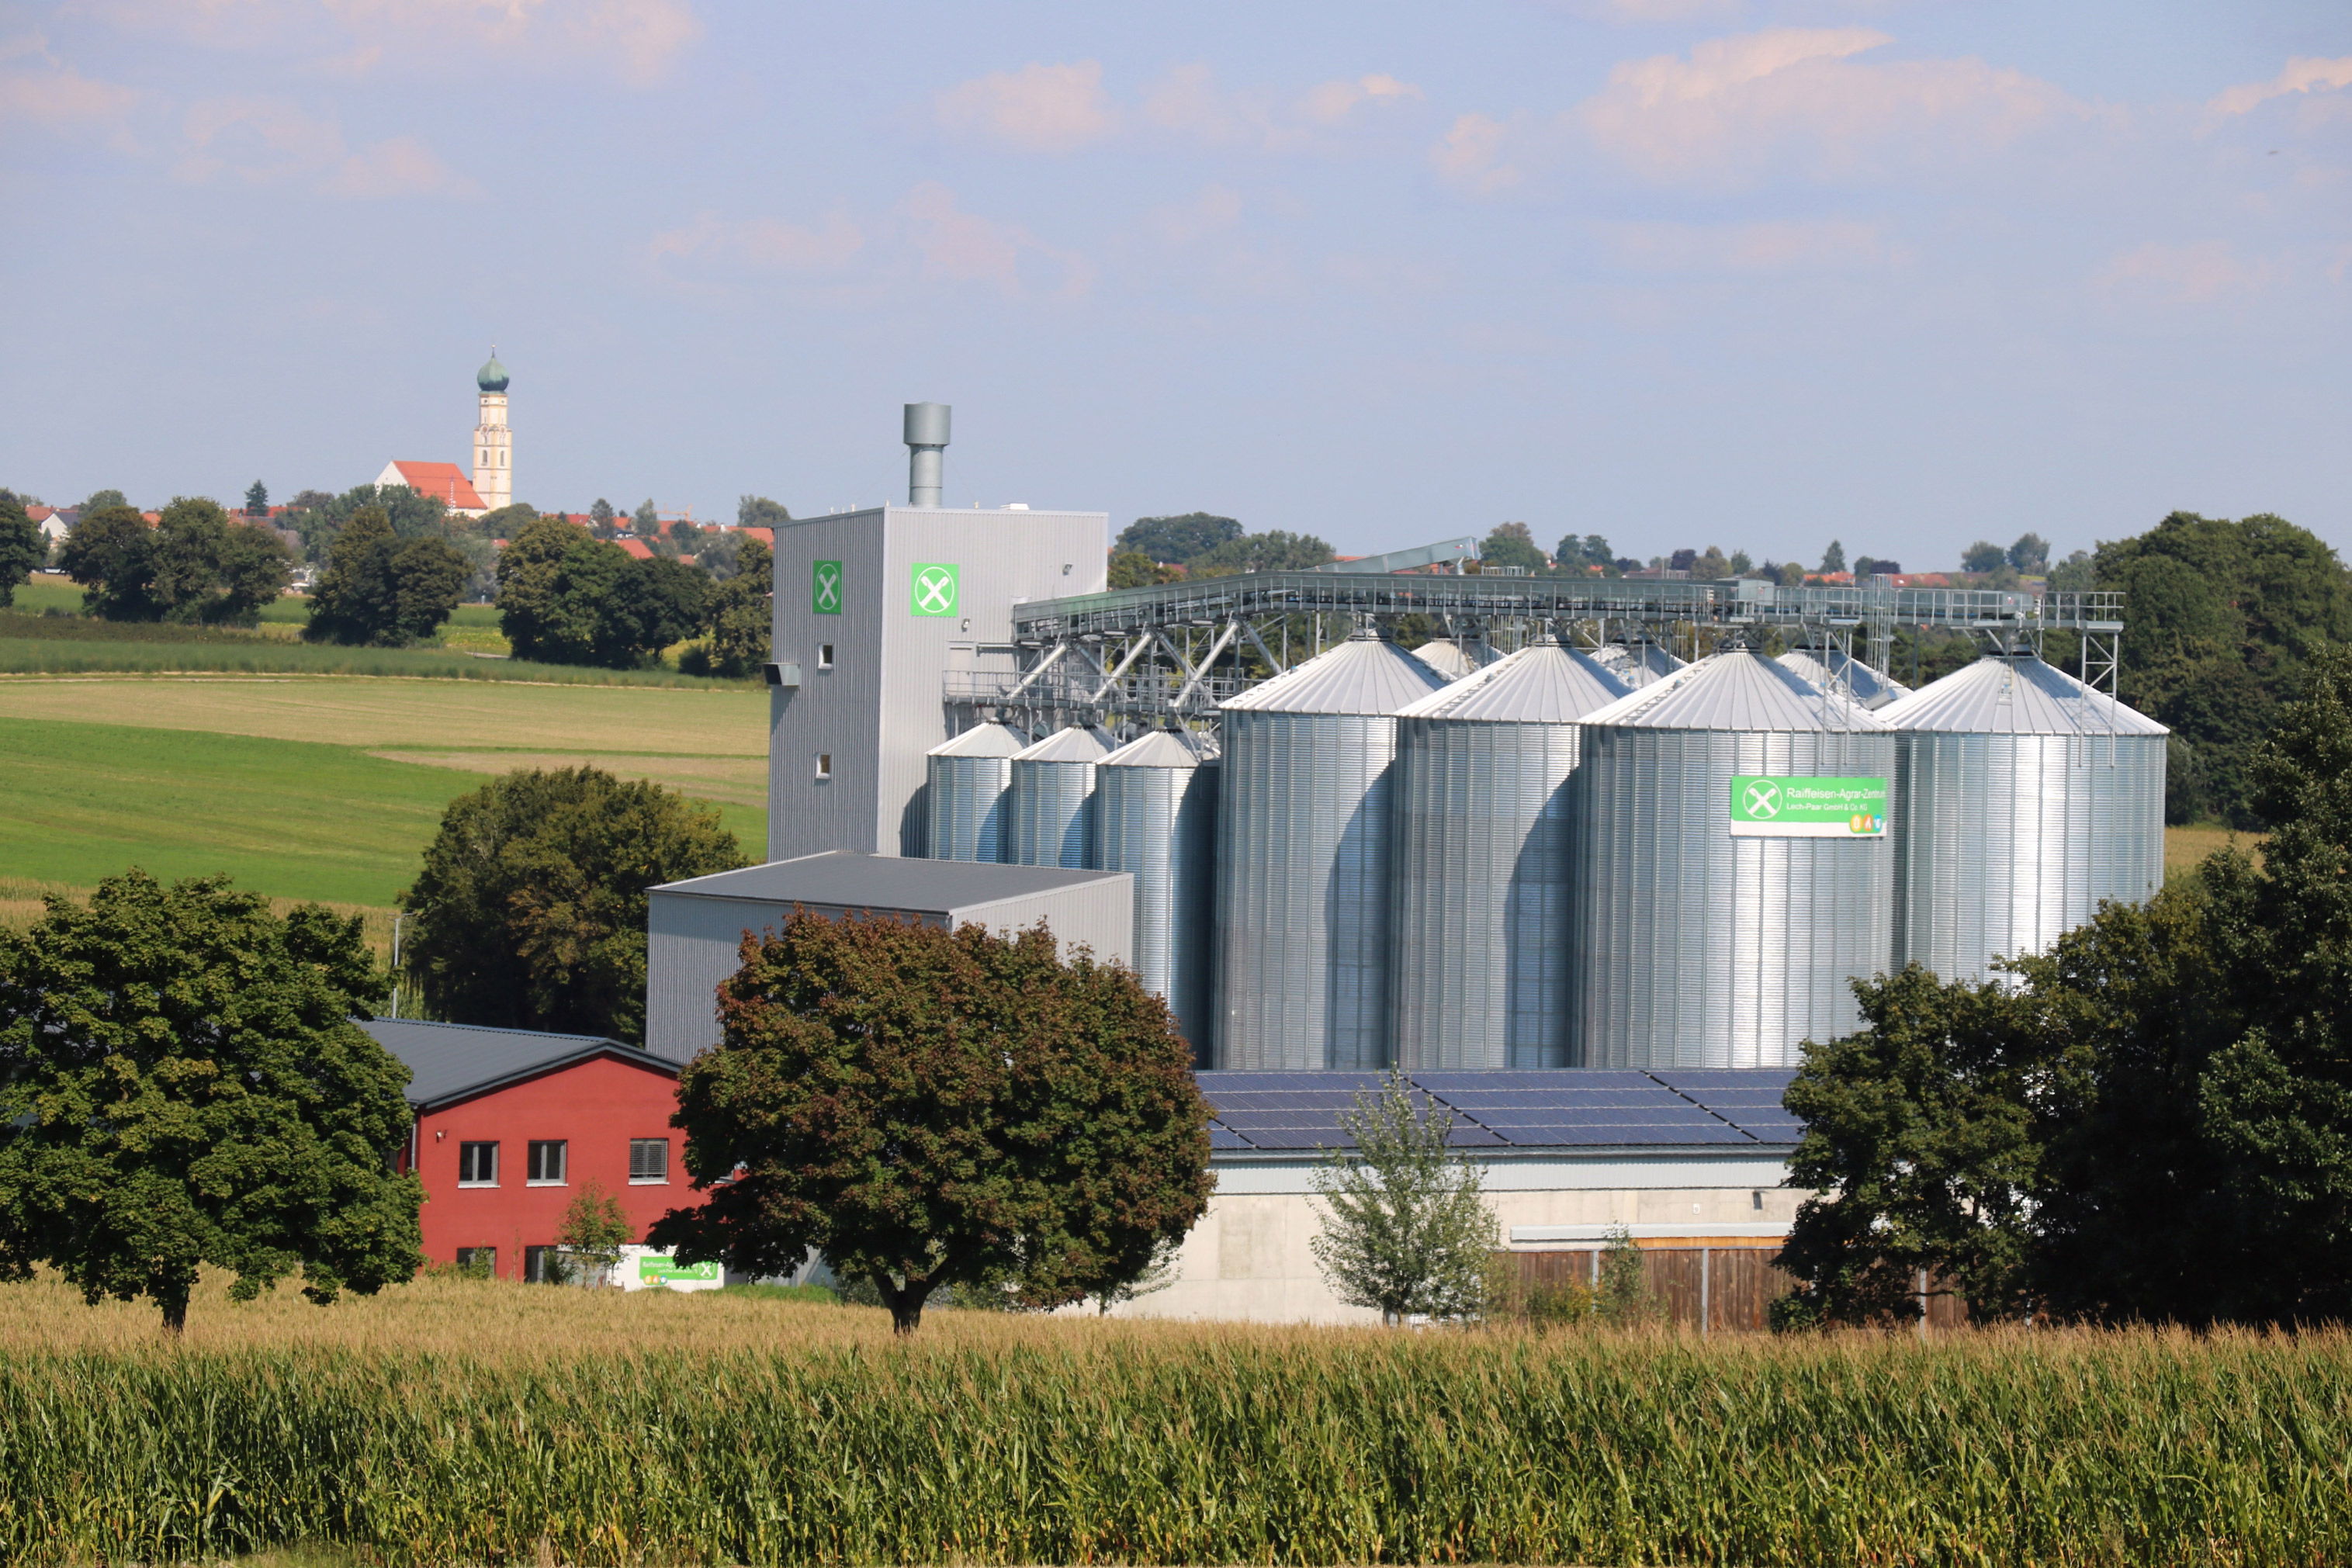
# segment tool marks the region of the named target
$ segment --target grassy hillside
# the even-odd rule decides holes
[[[261,894],[381,910],[409,880],[448,800],[511,768],[595,764],[625,778],[649,778],[714,803],[751,857],[764,854],[764,693],[738,689],[693,691],[436,681],[95,678],[0,683],[0,919],[21,920],[37,913],[37,892],[83,889],[134,862],[164,878],[223,872]]]

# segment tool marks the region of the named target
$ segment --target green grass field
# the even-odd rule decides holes
[[[448,800],[513,768],[596,765],[625,778],[648,778],[713,803],[751,858],[764,854],[765,693],[740,688],[688,690],[352,678],[114,678],[0,681],[0,880],[71,891],[136,863],[162,879],[222,872],[268,895],[382,909],[410,879]],[[0,898],[0,916],[26,919],[38,909],[31,897]]]

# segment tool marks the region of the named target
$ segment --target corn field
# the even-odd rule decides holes
[[[639,1298],[469,1281],[425,1281],[419,1343],[401,1343],[399,1291],[353,1307],[350,1329],[278,1343],[205,1322],[243,1310],[201,1301],[185,1346],[131,1342],[131,1318],[69,1304],[111,1330],[7,1316],[25,1286],[0,1295],[0,1560],[184,1561],[321,1542],[383,1563],[2330,1563],[2352,1555],[2352,1339],[2131,1333],[1696,1341],[1665,1334],[1263,1330],[934,1313],[911,1343],[891,1343],[878,1312],[769,1301]],[[509,1302],[541,1332],[518,1334],[497,1315]],[[471,1315],[484,1329],[476,1345],[447,1327]],[[625,1343],[635,1313],[646,1348]]]

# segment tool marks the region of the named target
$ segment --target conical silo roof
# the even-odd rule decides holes
[[[1687,666],[1687,663],[1654,643],[1643,642],[1634,643],[1612,643],[1594,652],[1594,660],[1633,689],[1639,689]]]
[[[1101,758],[1100,767],[1194,768],[1216,758],[1217,749],[1201,736],[1193,732],[1161,728],[1151,730]]]
[[[1895,729],[2001,734],[2163,736],[2168,728],[2030,654],[1990,654],[1881,710],[1875,716]]]
[[[1434,639],[1409,651],[1412,654],[1450,680],[1458,680],[1481,667],[1475,657],[1457,642],[1446,639]]]
[[[1476,678],[1444,687],[1400,711],[1399,716],[1455,719],[1506,723],[1574,723],[1630,695],[1633,689],[1590,657],[1548,640],[1525,648],[1480,672]]]
[[[1855,704],[1827,697],[1822,690],[1757,651],[1742,649],[1725,652],[1696,662],[1580,720],[1587,726],[1689,730],[1818,732],[1832,731],[1879,732],[1887,728],[1884,719]]]
[[[1360,634],[1278,676],[1222,703],[1222,710],[1316,714],[1390,715],[1445,685],[1443,677],[1426,664],[1386,640]]]
[[[1072,726],[1055,732],[1016,754],[1014,760],[1040,762],[1097,762],[1117,748],[1113,739],[1097,727]]]
[[[999,722],[980,725],[929,750],[927,755],[932,757],[1011,758],[1024,749],[1029,743],[1009,727]]]
[[[1864,707],[1881,711],[1891,704],[1911,695],[1911,689],[1858,660],[1833,652],[1825,658],[1821,649],[1801,648],[1783,653],[1776,661],[1817,686],[1827,686],[1833,678],[1833,672],[1843,669],[1846,685]]]

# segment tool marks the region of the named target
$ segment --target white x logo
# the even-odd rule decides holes
[[[1750,782],[1746,790],[1746,806],[1750,818],[1769,819],[1777,816],[1779,804],[1777,786],[1764,780]]]
[[[956,595],[956,576],[949,568],[926,568],[918,572],[915,584],[919,611],[929,614],[947,614],[954,609]]]
[[[817,562],[815,569],[814,592],[816,609],[825,612],[838,611],[840,605],[840,568],[836,562]]]

